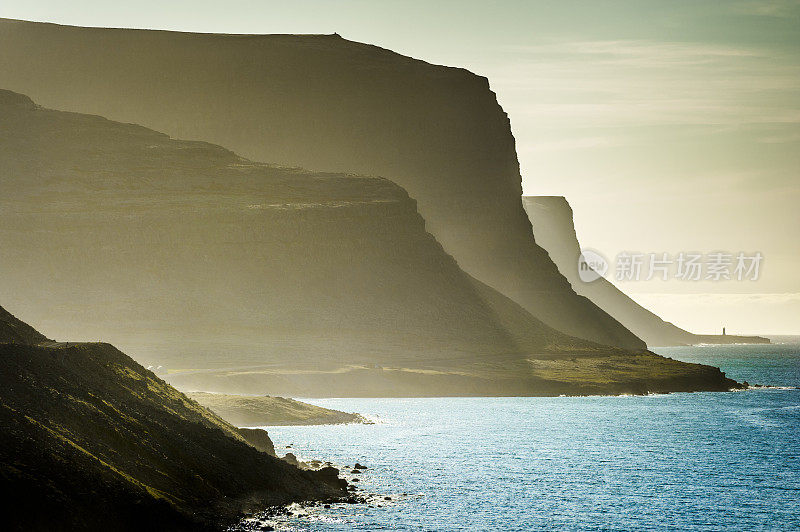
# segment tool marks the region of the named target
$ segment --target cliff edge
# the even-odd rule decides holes
[[[602,344],[632,349],[644,349],[644,343],[589,300],[576,294],[535,240],[521,203],[521,177],[509,121],[485,79],[463,69],[434,65],[380,48],[328,35],[225,35],[75,27],[0,19],[0,68],[5,88],[31,95],[41,105],[141,124],[178,138],[201,139],[224,146],[251,159],[318,170],[385,176],[405,189],[416,201],[429,231],[466,272],[521,305],[537,319],[569,335]]]
[[[36,107],[0,106],[0,209],[4,217],[0,286],[15,306],[37,321],[80,338],[108,338],[147,365],[170,372],[165,377],[187,389],[240,393],[293,395],[358,393],[362,386],[349,375],[360,368],[395,368],[409,375],[433,365],[456,382],[464,367],[525,359],[531,353],[615,353],[621,350],[568,336],[544,324],[514,302],[465,273],[430,233],[406,191],[387,179],[349,174],[312,172],[253,162],[211,143],[178,140],[137,125],[114,122],[101,117]],[[407,385],[403,379],[385,390],[402,396]],[[495,379],[495,393],[502,393],[502,379]],[[435,386],[426,386],[427,394],[435,394]]]
[[[542,323],[514,301],[463,271],[430,233],[407,192],[387,179],[282,168],[247,160],[219,146],[202,142],[177,140],[138,125],[117,123],[101,117],[36,108],[0,107],[0,194],[3,221],[0,288],[16,306],[38,321],[83,338],[109,338],[182,389],[230,393],[312,397],[486,395],[539,395],[630,390],[658,391],[724,389],[729,383],[712,367],[698,380],[695,366],[665,361],[643,351],[609,347],[567,335]],[[570,367],[591,387],[560,377]]]

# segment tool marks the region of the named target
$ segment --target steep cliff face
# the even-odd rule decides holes
[[[6,87],[33,95],[39,103],[58,108],[104,115],[117,120],[140,123],[182,138],[202,139],[224,145],[248,157],[307,168],[385,176],[401,185],[416,199],[430,231],[465,271],[513,299],[536,317],[567,334],[605,344],[639,349],[645,344],[586,298],[579,297],[534,240],[522,206],[519,168],[509,122],[485,80],[462,69],[437,66],[335,36],[247,35],[241,36],[82,28],[4,20],[0,22],[0,65]]]
[[[587,297],[601,307],[650,346],[667,346],[703,343],[769,343],[768,338],[749,336],[725,335],[696,335],[663,320],[653,313],[638,304],[604,278],[591,282],[583,282],[578,275],[578,262],[581,252],[574,226],[572,209],[564,197],[558,196],[528,196],[523,198],[523,202],[537,236],[537,241],[548,253],[560,270],[572,284],[577,293]]]
[[[192,390],[308,396],[510,395],[725,389],[731,384],[718,370],[600,345],[565,335],[543,324],[510,299],[465,273],[428,232],[406,191],[385,179],[285,169],[254,163],[212,144],[176,140],[139,126],[14,103],[0,108],[0,211],[4,221],[0,237],[0,289],[17,308],[46,325],[57,337],[108,338],[166,374],[171,382]],[[29,101],[0,91],[0,101]]]
[[[4,504],[13,509],[2,516],[5,530],[217,530],[235,521],[242,510],[261,510],[265,505],[344,496],[344,490],[325,482],[320,474],[301,471],[246,444],[237,430],[107,343],[33,345],[0,342],[0,484],[4,486]]]
[[[407,192],[385,179],[284,169],[253,163],[215,145],[175,140],[139,126],[117,123],[93,116],[47,110],[30,105],[0,105],[0,207],[3,219],[0,289],[30,317],[83,339],[107,337],[146,363],[182,370],[170,375],[171,381],[196,388],[237,391],[241,382],[271,366],[292,367],[301,375],[322,373],[335,382],[343,368],[385,366],[420,369],[434,363],[452,373],[465,365],[523,359],[531,353],[617,352],[552,330],[496,291],[466,275],[428,232]],[[256,392],[298,394],[302,383],[272,383],[265,376]],[[219,382],[212,369],[234,370],[238,374]],[[360,387],[351,381],[335,385],[337,390]],[[502,378],[491,384],[502,394]]]

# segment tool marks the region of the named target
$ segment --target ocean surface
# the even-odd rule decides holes
[[[279,453],[292,452],[302,458],[321,458],[342,466],[359,462],[369,468],[364,474],[350,474],[366,492],[379,494],[370,505],[335,505],[331,508],[299,509],[301,516],[284,517],[272,524],[278,529],[309,530],[621,530],[800,530],[800,390],[790,388],[800,386],[800,343],[762,346],[709,346],[654,349],[667,357],[719,366],[736,380],[776,387],[726,393],[680,393],[668,395],[566,398],[311,399],[314,404],[363,414],[377,421],[374,425],[267,427]]]

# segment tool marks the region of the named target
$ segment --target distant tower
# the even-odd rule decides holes
[[[725,336],[726,334],[726,330],[724,326],[722,329],[722,335]]]

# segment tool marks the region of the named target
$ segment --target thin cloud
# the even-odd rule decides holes
[[[624,146],[632,144],[635,140],[632,138],[601,136],[573,138],[555,141],[536,142],[528,151],[535,152],[544,152],[583,149],[604,148]]]
[[[756,1],[738,2],[731,5],[731,8],[734,13],[742,15],[766,17],[783,18],[797,16],[800,9],[800,0],[764,0],[760,1]]]
[[[641,40],[556,42],[508,48],[506,62],[492,74],[493,84],[502,88],[504,99],[512,100],[515,113],[521,112],[547,126],[566,123],[574,125],[612,127],[621,126],[690,124],[703,125],[800,124],[800,65],[795,56],[767,49],[684,42],[664,42]]]
[[[755,58],[769,56],[769,51],[731,46],[689,42],[665,42],[646,40],[585,40],[583,41],[560,41],[537,45],[504,47],[506,51],[513,53],[534,54],[552,56],[567,56],[588,55],[597,60],[603,60],[602,56],[607,56],[611,62],[626,62],[632,58],[647,65],[666,63],[693,64],[702,64],[715,58],[736,57],[744,57]]]

